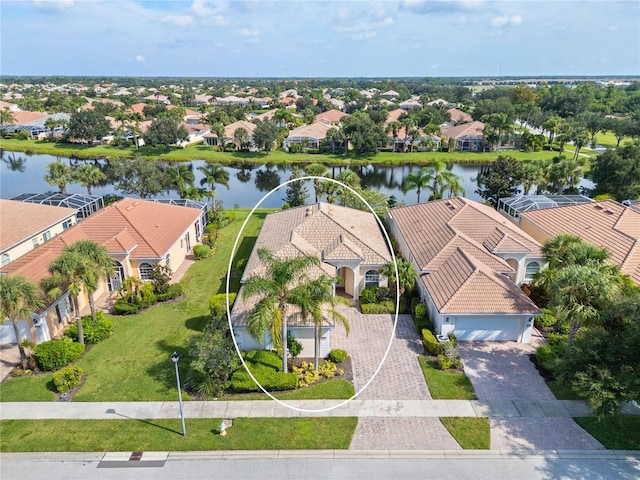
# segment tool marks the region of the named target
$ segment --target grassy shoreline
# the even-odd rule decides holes
[[[558,155],[556,151],[525,152],[517,151],[489,152],[407,152],[403,153],[379,152],[375,155],[304,154],[306,153],[290,154],[283,151],[274,151],[268,156],[262,152],[220,152],[213,148],[200,145],[194,145],[184,149],[174,148],[167,151],[164,147],[142,147],[138,149],[131,147],[122,148],[110,145],[88,146],[37,140],[0,139],[0,149],[31,154],[46,154],[54,156],[86,159],[101,158],[134,158],[137,154],[147,158],[175,162],[183,162],[199,160],[226,165],[246,163],[269,163],[277,165],[321,163],[327,165],[366,165],[370,164],[387,165],[416,165],[431,164],[438,161],[461,164],[485,164],[493,162],[500,155],[508,155],[522,161],[541,159],[549,160]]]

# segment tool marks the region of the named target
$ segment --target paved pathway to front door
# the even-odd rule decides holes
[[[417,360],[417,355],[424,350],[410,315],[399,315],[395,335],[384,363],[380,365],[387,350],[393,331],[394,315],[362,315],[356,308],[340,306],[341,312],[348,318],[351,329],[350,336],[346,336],[344,329],[338,326],[332,333],[331,343],[333,348],[341,348],[347,351],[351,357],[354,376],[354,385],[357,393],[367,385],[357,398],[363,400],[419,400],[432,399]],[[389,449],[421,450],[425,449],[440,448],[456,450],[461,448],[437,418],[414,417],[410,418],[382,418],[360,417],[350,448],[354,450]],[[367,384],[380,366],[374,379]]]

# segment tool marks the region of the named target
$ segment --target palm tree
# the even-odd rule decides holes
[[[192,186],[195,180],[195,177],[192,168],[193,168],[192,164],[181,164],[176,167],[168,167],[166,170],[166,174],[169,180],[170,185],[176,188],[181,198],[184,198],[184,194],[188,187]]]
[[[332,127],[327,132],[325,137],[326,141],[330,141],[332,146],[332,153],[335,154],[335,147],[336,143],[340,143],[344,142],[344,135],[342,131],[338,128]]]
[[[5,107],[6,108],[0,109],[0,124],[2,125],[6,125],[15,123],[16,121],[13,115],[9,109]]]
[[[58,187],[61,194],[66,195],[66,185],[73,180],[73,171],[70,166],[67,165],[60,161],[55,161],[47,164],[47,174],[44,178],[50,185]]]
[[[396,139],[398,138],[398,134],[401,127],[402,126],[400,122],[396,121],[391,121],[387,126],[385,130],[387,134],[391,133],[393,140],[393,150],[395,153],[396,149],[396,143],[397,145]]]
[[[562,124],[563,120],[560,116],[552,116],[547,120],[541,126],[549,132],[549,145],[552,145],[553,143],[554,136],[559,132],[561,124]]]
[[[106,175],[96,165],[84,164],[75,169],[73,172],[74,179],[82,186],[87,188],[88,195],[92,195],[92,190],[93,186],[97,185],[101,182],[107,179]]]
[[[417,190],[417,203],[420,203],[420,196],[422,189],[429,188],[427,189],[432,189],[431,182],[433,179],[431,168],[427,167],[422,167],[418,172],[414,173],[409,173],[406,178],[402,190],[405,194],[409,191],[415,189]]]
[[[504,137],[509,135],[514,131],[514,126],[512,121],[508,114],[504,113],[497,113],[492,116],[491,123],[497,131],[498,139],[498,147],[499,147]]]
[[[310,303],[308,290],[306,292],[307,272],[311,267],[320,265],[319,259],[314,256],[304,256],[289,258],[276,258],[272,252],[265,248],[260,248],[257,252],[258,257],[265,267],[264,276],[255,275],[249,278],[242,288],[242,295],[244,299],[258,296],[260,299],[249,313],[247,324],[248,331],[252,337],[259,341],[263,340],[266,333],[269,332],[275,348],[282,351],[283,365],[283,371],[287,373],[287,349],[286,345],[287,331],[287,312],[289,305],[296,305],[300,307]]]
[[[319,358],[321,331],[323,326],[326,322],[325,318],[325,314],[329,316],[335,322],[340,323],[345,329],[348,336],[350,328],[347,318],[335,309],[338,303],[348,304],[348,300],[334,295],[334,287],[341,277],[331,278],[325,275],[321,275],[320,277],[306,284],[307,291],[305,297],[309,299],[309,304],[302,303],[301,307],[302,317],[305,319],[310,318],[314,325],[314,366],[316,371],[318,371],[319,365]]]
[[[17,323],[19,319],[30,319],[33,311],[42,307],[43,303],[38,294],[37,286],[33,283],[20,276],[8,275],[0,275],[0,321],[4,322],[6,318],[11,321],[18,346],[20,356],[23,370],[27,368],[27,357],[23,346],[19,328]]]
[[[76,252],[79,256],[89,261],[93,268],[93,273],[98,278],[111,278],[114,274],[114,264],[113,260],[109,255],[105,247],[93,241],[84,239],[78,241],[69,247],[64,247],[70,250]],[[94,296],[98,286],[98,283],[89,282],[85,284],[85,289],[88,296],[90,309],[93,321],[96,322],[96,309]]]
[[[304,167],[304,171],[307,175],[315,177],[324,177],[327,175],[328,171],[327,167],[321,164],[317,163],[313,163],[308,165]],[[313,180],[314,186],[315,203],[319,202],[318,201],[318,194],[322,187],[323,186],[320,179],[316,178]],[[324,182],[327,183],[332,183],[330,182]]]
[[[220,122],[215,122],[210,125],[211,131],[216,135],[218,142],[218,147],[219,151],[224,151],[225,143],[225,129],[224,125]]]
[[[127,125],[131,132],[137,150],[139,147],[139,139],[142,134],[142,129],[141,131],[140,125],[144,120],[144,116],[138,112],[130,112],[127,117]]]
[[[433,193],[433,199],[440,199],[444,197],[444,192],[449,191],[449,196],[455,196],[466,193],[462,184],[463,178],[448,170],[444,161],[438,161],[431,167],[433,183],[431,189]]]
[[[562,155],[553,158],[550,170],[550,179],[553,187],[557,189],[557,194],[562,195],[567,188],[572,189],[578,185],[584,176],[584,172],[582,168],[584,161],[581,159],[568,159]]]
[[[248,140],[249,135],[246,129],[242,127],[238,127],[234,132],[234,138],[239,145],[239,148],[242,150],[246,144]]]
[[[589,135],[586,131],[582,129],[578,129],[573,135],[573,139],[575,150],[573,159],[576,160],[580,157],[579,156],[581,148],[588,144],[589,140]]]
[[[397,265],[399,282],[397,280],[395,266],[393,260],[384,265],[380,271],[380,273],[388,278],[390,286],[398,286],[400,295],[404,295],[407,290],[411,291],[415,284],[415,279],[417,275],[414,265],[410,262],[405,260],[401,257],[396,257],[396,261]]]
[[[404,127],[404,149],[406,152],[406,146],[408,137],[409,137],[411,132],[414,128],[416,125],[416,123],[412,117],[406,116],[401,120],[400,124]]]
[[[226,186],[229,190],[229,172],[220,165],[218,164],[209,164],[202,166],[197,166],[198,170],[202,172],[205,176],[199,181],[201,186],[209,185],[210,195],[211,196],[215,195],[215,189],[216,191],[215,183]]]
[[[59,121],[52,116],[47,118],[44,124],[45,127],[49,128],[50,132],[50,139],[53,139],[55,127],[56,129],[59,124]]]

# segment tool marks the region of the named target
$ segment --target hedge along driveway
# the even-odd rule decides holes
[[[86,375],[86,381],[74,397],[75,401],[159,401],[176,399],[176,382],[174,366],[169,356],[175,351],[180,355],[179,366],[182,380],[186,379],[191,359],[189,355],[191,337],[200,331],[208,320],[208,300],[212,294],[224,292],[224,281],[234,240],[248,214],[248,210],[238,210],[236,219],[221,231],[217,253],[213,256],[193,264],[182,279],[186,298],[180,302],[153,306],[137,315],[121,317],[109,316],[115,323],[114,333],[109,339],[92,347],[77,364],[82,367]],[[248,256],[267,211],[260,211],[251,218],[244,231],[244,241],[240,242],[239,256]],[[25,398],[10,397],[12,401],[30,400],[31,392],[23,388]],[[10,380],[2,385],[3,390],[10,382],[31,381],[31,378]],[[237,290],[240,279],[234,278],[231,286]],[[7,388],[12,389],[20,386],[16,384]]]

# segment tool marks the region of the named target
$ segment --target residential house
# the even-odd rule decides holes
[[[235,144],[237,148],[241,148],[240,141],[234,137],[237,129],[242,128],[247,132],[248,136],[247,141],[250,149],[254,148],[253,138],[253,134],[256,128],[256,124],[242,120],[240,120],[225,126],[224,135],[224,143],[226,144],[231,142]],[[204,136],[206,145],[211,146],[219,146],[219,141],[218,136],[213,131]]]
[[[307,148],[319,148],[321,144],[326,138],[327,132],[332,128],[336,128],[333,125],[320,122],[316,122],[312,124],[301,126],[290,131],[288,137],[283,142],[283,147],[286,152],[292,144],[301,144]]]
[[[441,126],[441,138],[455,138],[455,148],[460,151],[484,151],[484,123],[477,121],[473,121],[471,122],[453,126],[449,125],[445,125]]]
[[[413,98],[407,100],[400,103],[399,106],[401,109],[406,110],[421,109],[422,107],[422,103],[417,99]]]
[[[541,243],[561,233],[577,235],[585,241],[594,245],[606,248],[611,254],[610,260],[619,266],[622,272],[629,275],[636,284],[640,285],[640,211],[612,200],[600,201],[533,210],[520,212],[518,223],[521,229]]]
[[[154,102],[158,103],[162,103],[166,105],[170,105],[171,103],[168,97],[168,96],[157,93],[151,95],[149,95],[143,98],[143,100],[153,101]]]
[[[318,113],[315,117],[315,121],[327,124],[338,125],[341,123],[343,118],[350,115],[336,109],[332,109],[325,112]]]
[[[541,314],[539,308],[524,294],[518,285],[530,280],[544,262],[540,244],[490,207],[462,197],[458,197],[393,208],[388,213],[388,224],[404,258],[413,263],[418,274],[416,280],[421,300],[425,303],[436,334],[442,339],[452,332],[461,340],[511,340],[526,343],[530,341],[534,317]]]
[[[211,132],[209,125],[199,124],[194,124],[182,122],[180,125],[186,129],[187,133],[187,141],[181,141],[178,145],[184,148],[188,145],[196,143],[201,143],[205,141],[205,136]]]
[[[451,108],[446,111],[450,114],[451,119],[455,125],[469,123],[473,121],[473,119],[471,115],[467,113],[456,108]]]
[[[0,199],[0,260],[0,266],[4,267],[62,232],[77,222],[75,209],[70,208],[22,202],[21,201]]]
[[[337,293],[352,299],[357,299],[361,290],[368,286],[386,286],[386,279],[378,272],[391,258],[390,251],[377,219],[373,213],[325,203],[318,203],[289,209],[269,214],[265,220],[241,278],[241,285],[254,275],[262,275],[264,268],[257,254],[258,249],[267,248],[278,258],[288,258],[306,255],[316,256],[320,261],[319,267],[309,269],[308,275],[313,278],[324,274],[331,277],[342,277],[342,285],[337,287]],[[251,337],[245,327],[248,314],[259,299],[255,297],[244,300],[242,286],[231,313],[231,319],[236,340],[240,349],[247,351],[256,348],[272,348],[271,339],[267,337],[262,343]],[[288,321],[289,329],[302,344],[305,352],[313,352],[314,327],[301,318],[299,311],[290,308]],[[330,347],[330,334],[333,324],[328,318],[322,330],[320,357],[328,354]]]
[[[383,97],[392,98],[396,98],[400,97],[400,94],[397,92],[393,90],[389,90],[380,94]]]
[[[115,272],[114,276],[101,282],[96,294],[113,293],[119,290],[124,279],[131,276],[147,280],[153,264],[166,265],[175,272],[183,263],[195,244],[199,242],[204,229],[206,204],[201,204],[201,208],[186,207],[170,204],[132,198],[125,198],[100,210],[89,217],[65,230],[47,242],[0,269],[0,274],[20,275],[37,284],[44,278],[49,276],[48,267],[61,253],[64,247],[82,239],[88,239],[104,246],[114,262]],[[47,300],[46,306],[41,310],[32,314],[32,318],[20,321],[20,329],[24,337],[40,342],[59,336],[74,317],[68,292],[53,301]],[[0,325],[0,343],[16,343],[11,325]],[[86,295],[82,292],[79,299],[80,311],[89,304]]]

